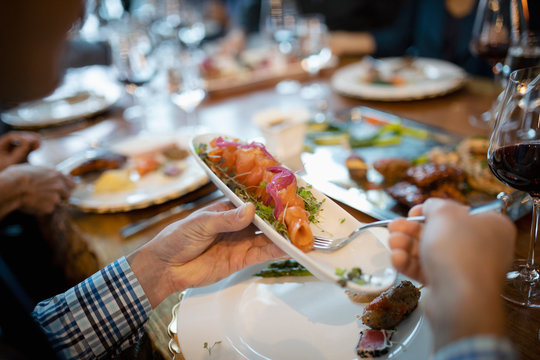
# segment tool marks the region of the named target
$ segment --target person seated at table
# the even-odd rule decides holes
[[[408,55],[415,57],[422,57],[443,59],[461,66],[469,73],[482,76],[492,76],[491,66],[484,60],[472,54],[469,48],[470,41],[478,4],[478,0],[405,0],[400,9],[400,14],[392,24],[384,28],[362,33],[340,32],[333,34],[331,44],[334,51],[339,54],[370,55],[377,57],[384,57]]]
[[[503,301],[501,294],[505,275],[511,263],[516,232],[514,224],[504,215],[493,212],[471,216],[466,206],[446,200],[429,199],[422,205],[410,209],[409,216],[426,215],[425,225],[400,218],[393,221],[389,227],[389,244],[392,251],[392,261],[396,269],[404,274],[425,284],[428,291],[424,295],[421,306],[429,320],[434,336],[436,359],[518,359],[504,331]]]
[[[332,35],[339,32],[357,33],[382,28],[391,24],[397,18],[402,0],[381,0],[377,1],[365,0],[339,0],[330,2],[315,0],[296,0],[294,3],[299,14],[320,14],[324,16],[325,22]],[[267,0],[235,0],[231,19],[231,27],[222,46],[229,52],[240,52],[245,46],[247,36],[257,33],[262,30],[261,17],[261,3]],[[335,55],[341,55],[340,49],[332,47]]]

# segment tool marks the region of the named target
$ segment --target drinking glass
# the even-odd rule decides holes
[[[324,16],[319,14],[315,14],[299,18],[298,27],[299,51],[303,70],[307,72],[310,76],[312,83],[303,87],[301,91],[301,96],[308,99],[320,98],[324,92],[322,86],[314,81],[320,71],[330,60],[332,55],[329,42],[329,35],[327,27],[325,23]]]
[[[510,0],[480,0],[478,5],[469,47],[472,53],[488,61],[491,65],[491,69],[496,82],[502,88],[501,78],[504,60],[510,45]],[[470,119],[472,125],[483,128],[488,127],[496,110],[497,100],[489,110],[483,113],[480,118],[474,117]]]
[[[281,55],[288,59],[296,57],[298,45],[297,32],[298,12],[295,0],[263,0],[261,4],[260,31],[263,36],[267,40],[276,44]],[[300,88],[299,82],[295,80],[286,79],[279,82],[276,86],[276,90],[280,93],[287,94],[296,93]]]
[[[198,47],[206,36],[206,30],[204,22],[203,10],[204,1],[190,0],[181,0],[180,5],[180,28],[178,31],[178,37],[181,42],[191,50]]]
[[[494,128],[491,135],[488,153],[488,163],[492,171],[499,180],[511,187],[529,193],[533,201],[533,212],[529,247],[527,260],[515,260],[511,270],[507,273],[505,286],[502,296],[510,302],[530,307],[540,307],[540,277],[538,264],[535,263],[535,246],[538,238],[540,213],[540,67],[532,67],[514,71],[508,78],[506,88],[501,101]]]
[[[510,11],[512,20],[511,25],[511,41],[502,71],[503,75],[503,84],[511,72],[522,68],[540,66],[540,33],[539,24],[535,24],[530,21],[530,13],[539,9],[534,9],[528,4],[532,1],[524,0],[511,0],[511,7]]]
[[[189,51],[182,54],[177,66],[169,70],[169,88],[171,92],[171,101],[187,114],[187,127],[194,132],[198,132],[200,128],[196,111],[197,108],[206,96],[205,80],[201,77],[199,70],[199,62],[196,55]]]
[[[126,15],[125,17],[111,25],[110,30],[109,39],[112,51],[112,63],[117,75],[118,80],[125,85],[125,89],[128,94],[132,96],[133,104],[131,108],[127,109],[128,117],[140,115],[141,106],[140,101],[144,96],[145,90],[143,86],[152,80],[156,72],[156,67],[153,55],[153,44],[149,36],[145,26],[136,20]]]

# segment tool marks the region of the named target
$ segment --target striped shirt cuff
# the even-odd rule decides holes
[[[517,360],[518,357],[514,350],[512,345],[508,339],[494,336],[483,335],[463,339],[450,344],[439,350],[435,355],[433,360]]]

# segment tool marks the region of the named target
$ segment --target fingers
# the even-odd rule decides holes
[[[205,211],[199,214],[205,218],[206,229],[209,234],[216,234],[226,232],[232,232],[242,230],[250,224],[255,214],[255,209],[253,204],[247,203],[242,206],[235,209],[231,209],[221,212],[214,212],[209,210],[219,211],[220,207],[231,207],[225,203],[219,202],[205,209]]]

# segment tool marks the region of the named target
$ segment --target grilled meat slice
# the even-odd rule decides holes
[[[402,180],[406,177],[406,171],[413,166],[412,162],[404,158],[383,158],[385,159],[380,159],[373,162],[373,168],[379,172],[383,177],[383,182],[385,186],[392,185]]]
[[[421,188],[427,188],[442,182],[451,182],[456,183],[465,181],[465,175],[461,169],[451,164],[437,164],[429,162],[423,164],[417,165],[408,169],[406,173],[406,180]]]
[[[363,323],[373,329],[379,330],[382,329],[393,329],[409,314],[417,307],[420,296],[420,292],[410,281],[404,280],[398,285],[384,292],[371,302],[365,309],[362,318]]]

